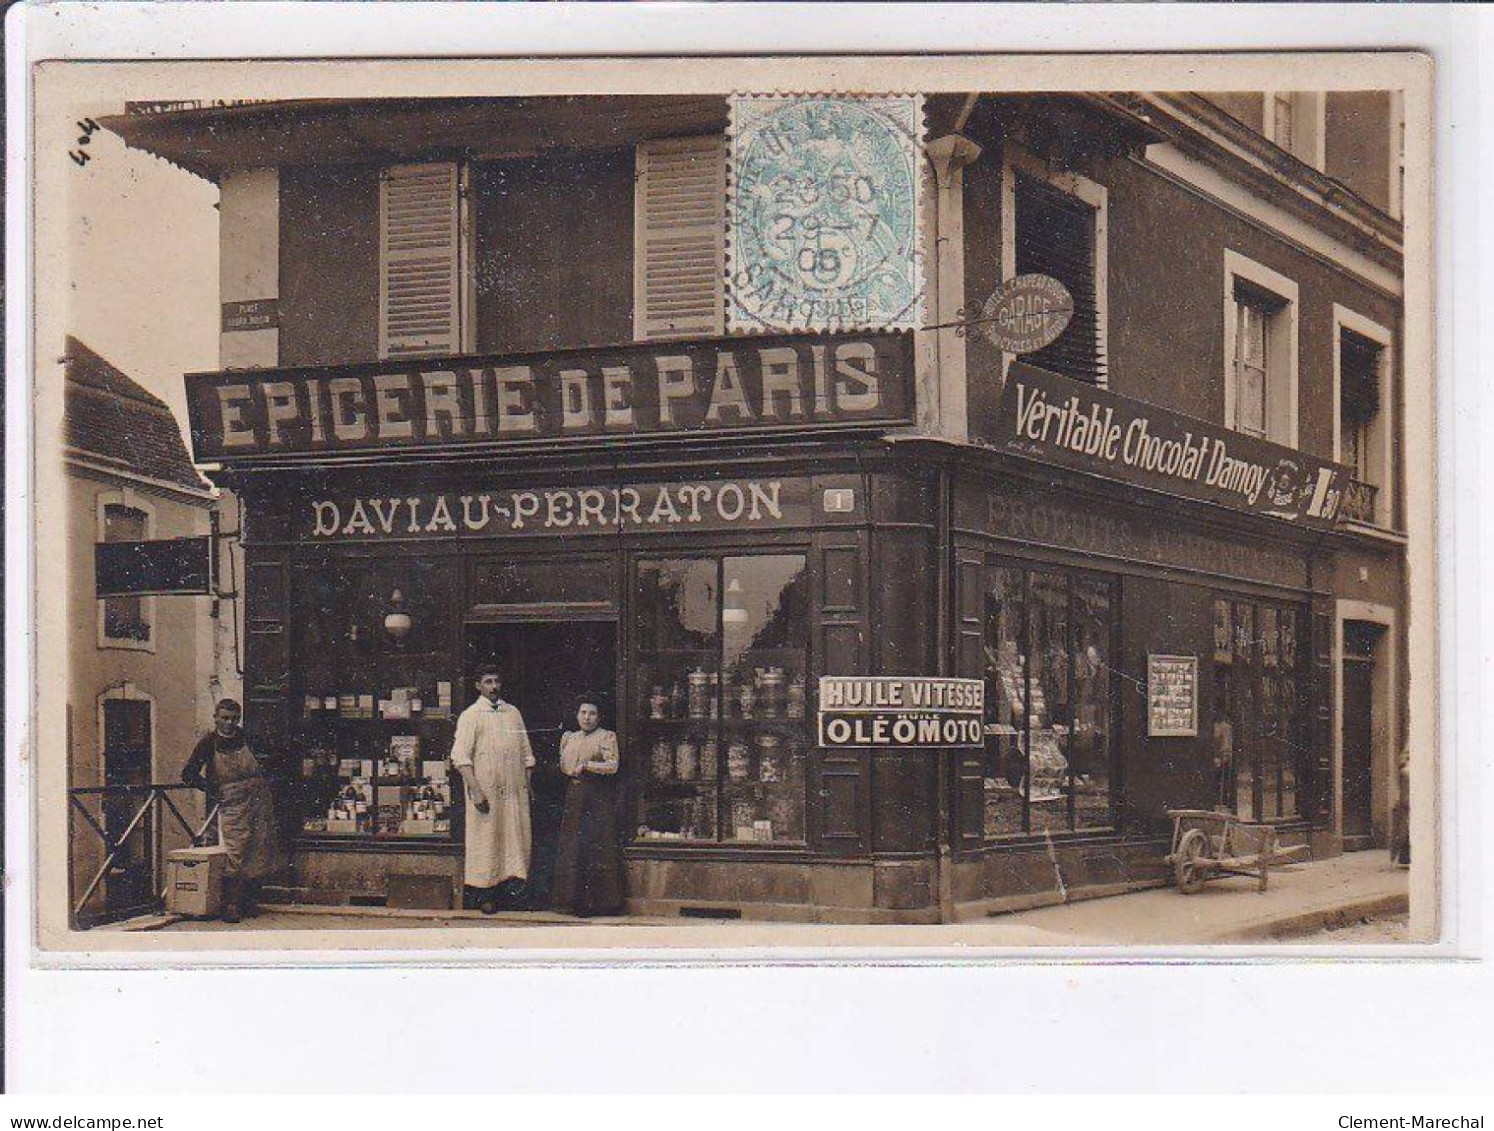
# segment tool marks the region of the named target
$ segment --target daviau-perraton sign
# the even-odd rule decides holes
[[[819,681],[819,743],[826,747],[861,747],[932,748],[975,747],[983,745],[984,684],[981,680],[932,677],[824,676]]]
[[[472,446],[565,440],[884,425],[910,422],[912,407],[911,335],[905,332],[763,337],[746,341],[678,342],[500,357],[450,357],[306,369],[196,374],[187,378],[188,409],[196,457],[202,460]]]
[[[1313,527],[1333,526],[1350,476],[1349,469],[1292,449],[1115,394],[1018,362],[1012,362],[1003,394],[1001,416],[1008,451],[1160,490]]]
[[[692,530],[779,529],[807,524],[812,518],[809,478],[761,479],[582,487],[543,487],[310,499],[299,520],[298,537],[310,541],[470,537],[489,538],[526,534],[585,535]]]

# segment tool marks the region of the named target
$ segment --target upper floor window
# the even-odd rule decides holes
[[[101,646],[148,648],[153,646],[153,600],[141,597],[110,597],[99,600],[99,642]],[[147,510],[124,501],[105,501],[100,508],[98,540],[104,542],[142,541],[150,538],[150,516]]]
[[[1007,156],[1002,228],[1008,235],[1003,242],[1003,277],[1034,273],[1059,279],[1073,298],[1075,311],[1070,324],[1054,343],[1024,358],[1027,362],[1082,382],[1103,386],[1107,383],[1106,351],[1107,195],[1104,187],[1074,172],[1049,172],[1039,161],[1012,146]]]
[[[1294,282],[1234,252],[1226,251],[1225,288],[1225,423],[1231,429],[1293,447],[1297,441],[1297,288]]]
[[[1325,119],[1326,97],[1323,92],[1302,92],[1272,91],[1266,93],[1263,132],[1267,138],[1305,163],[1321,170],[1325,163]]]
[[[1336,459],[1351,469],[1354,481],[1342,507],[1344,518],[1379,525],[1387,525],[1390,517],[1391,453],[1390,410],[1390,331],[1345,307],[1334,306],[1335,368]]]
[[[645,140],[631,152],[625,149],[486,160],[471,165],[443,162],[389,167],[379,177],[379,352],[391,358],[472,352],[517,352],[609,344],[624,341],[724,334],[725,138],[717,135]]]

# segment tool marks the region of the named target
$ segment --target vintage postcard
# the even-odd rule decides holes
[[[762,948],[1066,953],[1077,948],[1436,943],[1441,931],[1431,330],[1431,68],[1422,56],[1020,56],[42,63],[35,71],[35,811],[40,948],[100,955],[254,952],[719,953]]]

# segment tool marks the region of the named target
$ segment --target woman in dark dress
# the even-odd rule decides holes
[[[620,913],[624,904],[622,859],[616,819],[616,786],[619,757],[616,733],[601,728],[596,697],[587,696],[578,701],[577,720],[580,729],[563,733],[560,748],[560,768],[569,778],[552,890],[552,908],[557,911],[582,916]]]

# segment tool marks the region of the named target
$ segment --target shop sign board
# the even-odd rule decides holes
[[[375,452],[545,445],[568,440],[635,439],[910,424],[914,401],[911,333],[868,332],[680,341],[508,356],[421,358],[342,366],[190,374],[185,381],[194,455],[200,462]]]
[[[831,748],[875,747],[909,749],[982,747],[984,740],[984,682],[976,679],[894,676],[823,676],[819,682],[818,726],[820,746]]]
[[[210,536],[99,543],[95,545],[95,597],[163,595],[204,595],[213,592],[213,544]]]
[[[1193,737],[1198,735],[1198,656],[1148,654],[1147,670],[1148,732],[1149,737]]]
[[[990,295],[983,306],[979,328],[991,343],[1004,352],[1015,354],[1036,352],[1053,343],[1066,329],[1074,314],[1073,298],[1061,281],[1044,274],[1023,274],[1007,280]]]
[[[298,536],[305,541],[330,542],[539,535],[558,536],[661,532],[787,529],[813,523],[811,480],[793,477],[628,484],[620,486],[481,488],[440,493],[388,493],[359,496],[311,497],[299,513]]]
[[[1333,527],[1351,473],[1346,467],[1273,443],[1131,399],[1018,362],[1011,363],[1001,405],[1002,442],[1009,451],[1091,473],[1309,527]]]

